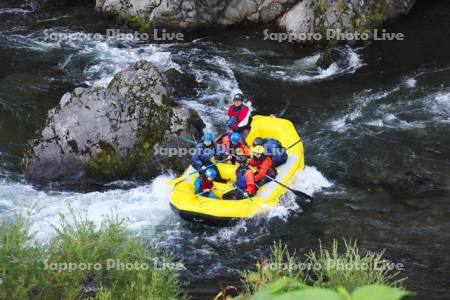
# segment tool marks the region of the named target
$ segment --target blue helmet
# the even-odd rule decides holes
[[[237,144],[235,143],[240,143],[241,139],[241,135],[239,133],[236,132],[232,133],[232,134],[230,138],[231,142]]]
[[[208,177],[215,179],[217,175],[217,171],[216,170],[212,168],[208,168],[205,172],[205,175]]]
[[[211,133],[207,133],[203,135],[202,140],[203,141],[212,142],[214,139],[213,135]]]

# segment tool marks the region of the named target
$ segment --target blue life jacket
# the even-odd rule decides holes
[[[212,161],[211,161],[213,157],[217,157],[219,155],[217,145],[214,143],[211,144],[211,146],[207,147],[202,143],[198,143],[196,146],[195,152],[192,157],[192,164],[195,169],[198,170],[203,166],[207,166],[212,164]]]
[[[248,168],[243,167],[239,167],[236,172],[237,177],[236,184],[239,188],[244,189],[247,187],[247,183],[246,180],[245,175],[248,169]]]
[[[271,138],[267,138],[264,143],[267,153],[272,156],[273,165],[278,166],[286,162],[288,157],[286,151],[279,141],[275,139]]]

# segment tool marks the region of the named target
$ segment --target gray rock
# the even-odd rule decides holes
[[[104,13],[114,15],[126,21],[135,18],[139,18],[140,22],[152,25],[188,29],[236,24],[243,22],[249,22],[268,23],[273,21],[288,10],[292,6],[299,0],[205,0],[201,1],[185,0],[96,0],[96,7]]]
[[[415,0],[383,0],[379,1],[371,0],[322,0],[318,1],[314,0],[305,0],[300,1],[287,12],[278,20],[278,25],[287,32],[299,35],[317,32],[323,34],[329,29],[353,33],[357,31],[362,32],[366,31],[372,33],[372,29],[380,27],[383,24],[403,14],[407,14],[415,3]]]
[[[200,1],[186,0],[97,0],[96,7],[105,13],[114,15],[126,21],[133,26],[144,29],[154,26],[172,27],[178,29],[194,29],[202,27],[209,27],[233,25],[241,23],[255,23],[266,24],[276,21],[282,30],[299,35],[310,33],[323,33],[330,29],[339,30],[346,32],[364,31],[379,27],[383,23],[393,19],[400,15],[408,13],[416,0],[278,0],[204,0]],[[305,41],[298,38],[297,42],[314,42],[313,38]]]
[[[198,84],[194,75],[185,73],[182,73],[175,69],[172,68],[164,72],[164,75],[168,83],[172,98],[175,100],[185,98],[191,98],[196,95],[196,91],[198,87]]]
[[[65,94],[57,107],[49,111],[47,121],[44,128],[35,139],[31,141],[25,153],[23,163],[28,179],[37,182],[45,182],[55,180],[71,180],[92,179],[106,181],[133,177],[146,178],[158,174],[162,169],[174,167],[179,170],[188,164],[190,160],[154,154],[154,147],[180,146],[184,136],[194,136],[199,137],[204,126],[197,114],[190,109],[173,105],[164,78],[153,65],[145,61],[140,61],[131,69],[118,72],[107,88],[94,87],[84,88],[77,88],[73,91]]]

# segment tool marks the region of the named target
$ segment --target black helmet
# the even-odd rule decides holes
[[[233,99],[233,101],[244,101],[244,95],[240,93],[239,93],[235,94],[235,95]]]
[[[262,145],[264,144],[264,140],[262,138],[258,137],[256,137],[253,142],[253,146],[256,147],[254,146]]]

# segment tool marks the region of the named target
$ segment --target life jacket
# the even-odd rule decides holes
[[[256,182],[260,180],[265,178],[266,174],[267,175],[273,178],[276,176],[276,170],[273,166],[272,160],[270,156],[263,155],[259,158],[252,158],[249,163],[252,166],[257,168],[257,172],[255,174],[255,178],[254,178]]]
[[[223,154],[228,153],[228,154],[239,155],[245,155],[246,157],[250,157],[251,153],[247,146],[242,142],[238,143],[240,144],[235,144],[231,143],[229,134],[225,134],[221,139],[222,145],[221,149],[223,152]],[[240,153],[237,152],[242,152]]]
[[[240,166],[236,171],[236,176],[237,180],[236,181],[236,185],[244,191],[251,195],[252,195],[256,193],[256,188],[255,186],[253,172],[246,166]]]
[[[194,168],[198,170],[200,168],[205,165],[209,165],[213,162],[211,162],[212,158],[218,155],[218,151],[216,143],[212,143],[211,146],[208,147],[203,144],[204,143],[200,143],[196,145],[196,147],[195,152],[192,157],[192,164]]]
[[[278,140],[277,140],[273,138],[267,138],[264,143],[265,147],[265,149],[268,155],[271,155],[272,161],[274,166],[278,166],[286,162],[288,157],[285,149]]]
[[[243,143],[241,142],[238,144],[229,143],[229,148],[228,150],[230,154],[237,155],[245,155],[246,157],[250,157],[250,151],[246,145]]]
[[[196,192],[196,193],[200,193],[207,189],[211,189],[213,186],[214,185],[213,182],[209,181],[206,176],[202,174],[196,180],[194,184]]]
[[[244,105],[237,107],[233,105],[230,105],[228,109],[228,116],[231,120],[233,117],[235,121],[233,124],[229,124],[229,128],[233,130],[237,128],[238,127],[243,127],[247,125],[248,125],[250,117],[250,111],[248,107]]]

